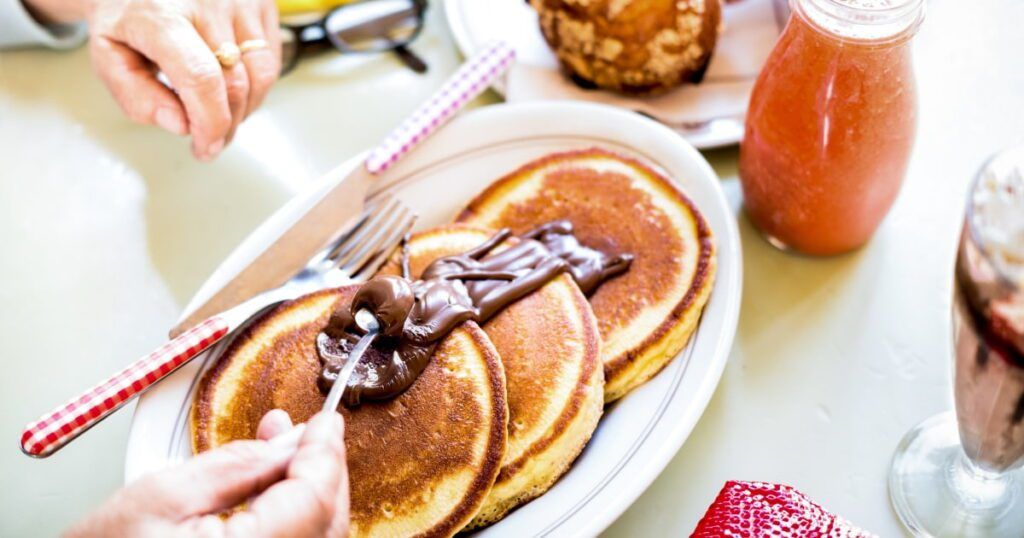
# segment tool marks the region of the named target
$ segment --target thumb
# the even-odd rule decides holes
[[[226,523],[226,534],[242,536],[343,536],[347,535],[349,502],[342,416],[332,410],[316,414],[308,423],[298,445],[298,451],[288,466],[287,478],[273,485],[251,503],[248,511],[233,515]]]
[[[105,37],[97,36],[90,43],[94,66],[105,84],[126,115],[136,123],[156,125],[174,134],[181,135],[189,134],[189,127],[187,117],[183,106],[174,92],[157,80],[155,66],[139,53],[124,45]]]
[[[285,477],[288,466],[296,452],[295,444],[270,443],[262,441],[236,441],[203,453],[178,466],[161,471],[131,486],[131,496],[146,500],[147,512],[160,517],[177,520],[193,516],[213,513],[233,507],[264,490]]]

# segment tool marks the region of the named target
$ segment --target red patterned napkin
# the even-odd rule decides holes
[[[777,537],[784,538],[874,538],[874,535],[858,529],[845,520],[828,512],[792,487],[784,485],[755,482],[728,481],[725,485],[700,522],[691,537],[704,538],[736,537],[745,538]]]

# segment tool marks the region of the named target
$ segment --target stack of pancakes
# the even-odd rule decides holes
[[[569,276],[564,274],[501,312],[482,327],[467,321],[443,340],[424,371],[408,390],[392,400],[340,409],[346,420],[353,536],[449,536],[461,530],[493,523],[517,506],[544,493],[569,468],[596,428],[604,406],[653,376],[680,352],[696,325],[712,285],[715,264],[713,240],[703,217],[675,185],[643,164],[603,150],[591,149],[545,156],[500,179],[470,203],[453,224],[413,235],[407,249],[413,278],[437,257],[464,252],[487,240],[497,228],[509,227],[517,234],[554,219],[570,219],[580,242],[610,254],[630,253],[636,256],[628,272],[605,283],[587,299]],[[316,335],[335,309],[348,307],[357,285],[310,294],[277,307],[241,334],[203,379],[192,410],[193,444],[197,452],[237,439],[253,438],[261,416],[273,408],[284,409],[299,423],[317,413],[324,399],[315,382],[321,368],[315,345]],[[382,271],[398,273],[397,258]]]

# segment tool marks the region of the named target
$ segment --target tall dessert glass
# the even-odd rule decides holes
[[[1024,537],[1024,471],[1019,470],[1024,460],[1024,144],[1002,152],[985,165],[971,186],[955,267],[953,308],[955,417],[950,413],[930,418],[909,432],[898,446],[890,471],[889,486],[893,507],[909,530],[920,536],[951,536]]]

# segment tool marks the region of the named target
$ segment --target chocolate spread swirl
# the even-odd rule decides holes
[[[348,406],[358,405],[362,400],[381,400],[395,397],[409,387],[426,366],[438,342],[467,319],[483,324],[510,304],[530,294],[564,272],[569,272],[584,294],[589,295],[604,281],[627,271],[633,258],[629,255],[611,255],[582,245],[573,234],[572,224],[565,219],[545,224],[525,234],[505,249],[493,254],[494,250],[513,236],[508,229],[503,229],[479,246],[465,253],[439,258],[428,265],[418,281],[409,278],[407,253],[403,252],[402,266],[404,277],[377,276],[358,289],[349,308],[343,308],[333,313],[327,325],[317,336],[317,348],[323,366],[319,380],[320,389],[327,393],[363,332],[354,321],[354,313],[363,308],[371,310],[381,324],[381,334],[350,377],[344,400]]]

